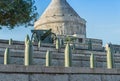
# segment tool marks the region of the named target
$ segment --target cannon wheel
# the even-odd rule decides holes
[[[31,40],[32,41],[37,41],[38,42],[40,40],[38,35],[34,32],[32,35]]]
[[[52,41],[53,43],[57,38],[57,37],[55,33],[51,33]]]
[[[42,36],[39,34],[35,32],[34,31],[31,37],[31,41],[35,42],[44,41],[45,38],[51,35],[52,41],[53,43],[55,41],[57,37],[55,36],[57,35],[51,32],[50,33],[48,32],[52,30],[50,30],[47,32],[47,36],[46,34]]]

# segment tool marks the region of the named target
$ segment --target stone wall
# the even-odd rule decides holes
[[[16,65],[5,65],[7,66],[0,65],[0,81],[120,81],[120,69],[102,69],[98,68],[94,69],[86,68],[77,68],[73,67],[75,68],[69,67],[71,68],[59,67],[49,67],[33,66],[24,66],[18,65],[20,66]]]
[[[116,53],[120,53],[120,45],[114,45],[116,44],[112,45],[113,52]]]

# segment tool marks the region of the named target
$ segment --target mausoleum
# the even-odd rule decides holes
[[[68,3],[67,0],[52,0],[48,7],[47,8],[43,13],[40,18],[36,21],[34,26],[35,30],[47,30],[52,29],[52,32],[56,34],[59,38],[64,39],[65,39],[66,36],[76,37],[77,38],[75,43],[77,44],[75,45],[83,44],[87,47],[88,44],[91,43],[92,43],[92,46],[94,50],[102,50],[102,40],[98,39],[90,38],[86,38],[86,20],[80,17],[75,11]]]

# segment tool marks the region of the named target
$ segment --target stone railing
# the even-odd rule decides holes
[[[64,66],[65,62],[64,64],[65,59],[64,56],[65,58],[64,54],[65,46],[63,46],[58,50],[55,49],[55,45],[49,44],[42,44],[40,48],[39,49],[36,44],[35,46],[34,44],[33,63],[32,65],[40,65],[45,66],[46,62],[46,53],[48,49],[51,52],[52,56],[52,58],[50,58],[52,61],[51,65],[54,66]],[[95,51],[83,50],[76,49],[76,50],[71,52],[72,54],[72,58],[71,63],[72,61],[72,67],[90,67],[90,62],[91,64],[90,59],[91,53],[95,54],[94,55],[94,68],[102,67],[105,68],[107,67],[106,56],[106,52]],[[4,57],[5,59],[4,53],[6,48],[9,48],[10,50],[10,54],[9,52],[10,57],[10,61],[9,59],[10,64],[15,64],[19,65],[20,64],[24,65],[25,58],[23,57],[25,57],[24,53],[25,49],[24,42],[13,41],[13,44],[11,45],[6,44],[9,42],[7,40],[3,40],[0,44],[0,64],[4,64]],[[119,68],[120,62],[119,57],[120,59],[120,54],[114,54],[114,68]]]

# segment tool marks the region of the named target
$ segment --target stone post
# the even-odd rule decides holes
[[[38,48],[42,47],[41,46],[41,41],[39,41],[38,44]]]
[[[25,46],[27,44],[28,40],[30,40],[28,33],[25,39]]]
[[[25,64],[23,65],[27,66],[31,65],[33,61],[33,49],[32,42],[29,40],[28,40],[25,46],[25,53],[24,62]]]
[[[94,58],[94,54],[92,53],[91,53],[90,60],[90,68],[94,68],[95,67],[94,63],[95,65],[94,60],[95,62]]]
[[[65,67],[71,67],[72,65],[72,57],[71,48],[68,42],[65,48]]]
[[[12,45],[13,42],[12,37],[9,41],[9,45]]]
[[[106,46],[107,58],[107,67],[108,69],[112,69],[113,67],[114,62],[113,58],[114,56],[112,50],[112,44],[107,44]]]
[[[6,48],[4,55],[4,65],[6,65],[10,63],[10,57],[9,52],[10,54],[9,48]]]
[[[52,60],[50,51],[47,51],[46,56],[46,67],[52,66],[51,65],[51,60]]]
[[[60,48],[60,41],[58,37],[56,40],[56,49],[59,50]]]

